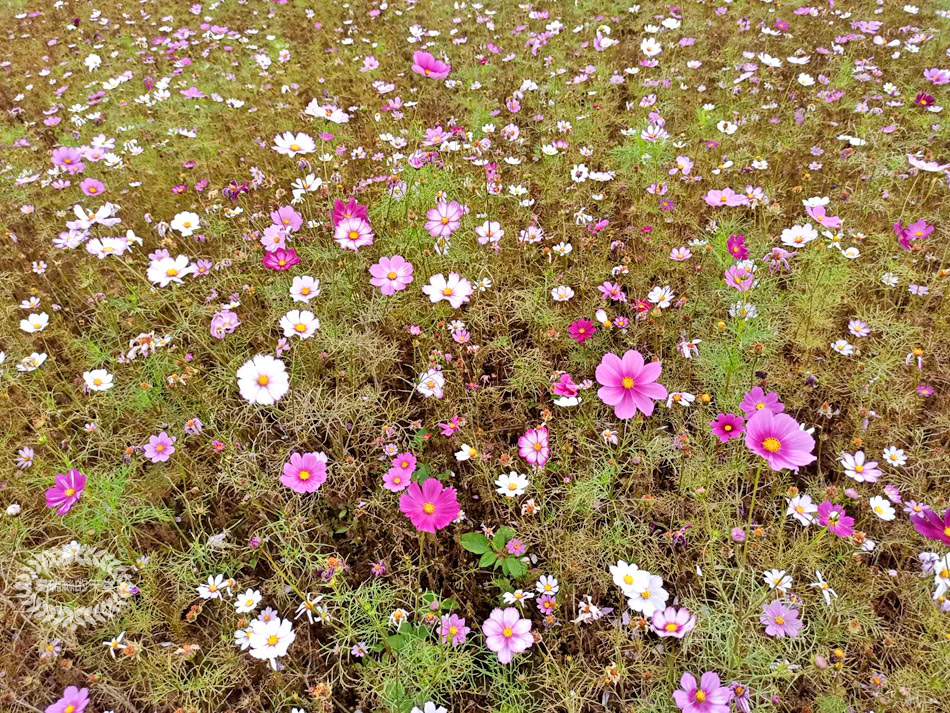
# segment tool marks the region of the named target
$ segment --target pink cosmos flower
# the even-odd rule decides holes
[[[573,381],[572,376],[568,373],[564,373],[559,377],[558,381],[553,384],[551,388],[553,394],[560,397],[568,398],[572,398],[578,395],[580,387]]]
[[[746,260],[748,257],[748,250],[745,244],[745,236],[740,234],[731,234],[727,241],[727,250],[734,259],[739,260]]]
[[[714,435],[723,443],[739,437],[745,431],[745,423],[744,419],[736,415],[729,413],[727,414],[719,413],[714,421],[710,422],[710,426]]]
[[[642,356],[637,350],[627,350],[622,359],[613,353],[605,354],[595,372],[596,381],[602,386],[598,390],[598,397],[606,404],[614,407],[615,416],[620,419],[634,418],[638,410],[646,416],[650,416],[654,409],[653,400],[664,399],[668,396],[667,389],[656,382],[662,372],[661,364],[657,361],[645,364]]]
[[[746,426],[746,446],[754,453],[765,458],[770,469],[778,471],[786,468],[796,470],[817,460],[813,454],[815,439],[801,428],[794,418],[783,413],[775,414],[768,410],[762,410],[750,418]]]
[[[46,707],[45,713],[83,713],[89,703],[88,688],[84,688],[80,689],[75,686],[69,686],[65,690],[61,698],[54,703]]]
[[[412,71],[421,76],[432,79],[445,79],[449,74],[451,70],[451,65],[436,59],[429,53],[421,51],[416,51],[413,55],[413,62]]]
[[[455,488],[445,487],[435,478],[429,478],[420,487],[418,483],[412,483],[409,487],[407,492],[400,497],[399,506],[401,511],[419,531],[433,533],[448,526],[458,516],[460,509]]]
[[[284,206],[276,210],[271,212],[270,217],[273,224],[279,226],[286,231],[291,232],[295,232],[299,230],[303,223],[303,217],[291,206]]]
[[[936,86],[941,86],[950,83],[950,70],[939,68],[931,68],[923,71],[923,75],[925,80],[929,81]]]
[[[464,208],[456,201],[447,202],[439,201],[435,207],[427,212],[425,228],[433,238],[448,237],[459,228],[464,214]]]
[[[913,242],[928,238],[934,230],[933,226],[929,225],[923,220],[917,221],[904,227],[900,220],[893,224],[893,229],[898,238],[898,242],[901,248],[906,251],[910,251]]]
[[[486,638],[486,644],[489,649],[497,654],[500,663],[507,664],[511,662],[515,654],[520,653],[533,645],[534,639],[531,633],[532,623],[530,619],[522,618],[517,608],[513,607],[503,609],[495,608],[482,626],[482,631]]]
[[[288,249],[280,248],[272,252],[267,252],[262,259],[262,264],[265,268],[277,271],[285,271],[289,270],[294,266],[300,263],[300,259],[294,249],[286,248]]]
[[[374,240],[374,236],[372,228],[368,222],[361,218],[349,218],[341,221],[336,227],[334,233],[334,239],[342,249],[349,249],[357,252],[360,247],[372,245]]]
[[[778,396],[774,391],[766,394],[763,389],[759,387],[755,387],[747,393],[740,405],[740,407],[745,414],[746,418],[750,418],[760,411],[767,410],[774,414],[782,413],[786,407],[780,401]]]
[[[459,646],[465,642],[467,634],[472,630],[465,625],[466,620],[454,614],[443,615],[440,627],[438,632],[441,638],[443,644],[450,643],[454,647]]]
[[[568,328],[568,332],[571,337],[581,345],[596,334],[597,329],[591,321],[584,319],[580,319],[571,324]]]
[[[52,155],[52,162],[54,166],[62,166],[72,175],[80,173],[85,169],[85,165],[83,161],[83,155],[78,149],[70,147],[60,147],[53,150]]]
[[[950,546],[950,509],[946,510],[942,517],[929,508],[925,508],[921,513],[917,513],[910,515],[910,520],[916,531],[926,538],[942,542],[945,545]]]
[[[518,439],[519,455],[531,465],[537,468],[542,468],[548,461],[550,451],[548,437],[548,429],[544,426],[533,429],[529,429]]]
[[[841,228],[842,223],[840,217],[836,216],[827,216],[825,207],[821,204],[816,206],[806,206],[806,213],[816,222],[826,228],[833,229]]]
[[[754,286],[755,282],[754,274],[749,269],[736,265],[732,265],[725,271],[724,278],[726,285],[740,292],[747,292]]]
[[[395,457],[388,472],[383,476],[384,488],[393,492],[400,492],[410,486],[412,476],[416,469],[417,459],[411,453],[403,453]]]
[[[379,288],[382,294],[386,296],[392,296],[397,291],[404,290],[413,280],[413,266],[400,255],[395,255],[391,257],[381,257],[379,262],[369,268],[372,277],[369,283]]]
[[[79,499],[86,485],[86,476],[77,470],[71,468],[67,473],[54,476],[55,485],[47,490],[45,494],[47,508],[57,508],[56,514],[61,516],[67,514]]]
[[[664,638],[671,637],[680,639],[695,628],[697,617],[684,607],[679,609],[671,606],[661,610],[657,609],[653,614],[651,621],[651,628],[657,635]]]
[[[748,198],[743,194],[736,193],[732,189],[728,187],[722,190],[711,189],[704,197],[705,202],[712,207],[718,207],[725,206],[732,207],[748,205]]]
[[[729,704],[732,694],[729,688],[721,685],[719,675],[711,671],[703,674],[698,684],[694,675],[688,672],[684,673],[680,681],[681,689],[673,692],[674,703],[685,713],[729,713]]]
[[[164,431],[157,435],[150,436],[148,443],[143,446],[144,455],[153,463],[166,462],[175,451],[174,445],[176,438],[169,435]]]
[[[786,607],[780,600],[775,600],[770,603],[763,605],[760,621],[765,627],[765,633],[769,636],[780,638],[791,637],[797,637],[803,625],[799,618],[799,610],[793,607]]]
[[[79,185],[82,192],[86,195],[92,197],[96,197],[106,192],[106,186],[101,182],[92,178],[85,178]]]
[[[283,466],[283,472],[279,481],[285,486],[298,493],[308,493],[317,491],[327,479],[326,466],[328,459],[324,453],[320,452],[300,453],[294,452]]]
[[[866,461],[866,455],[862,449],[853,454],[844,453],[840,459],[845,469],[845,474],[859,483],[864,482],[875,483],[881,474],[877,461]]]

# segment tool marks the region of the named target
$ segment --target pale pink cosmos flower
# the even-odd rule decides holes
[[[341,221],[336,227],[334,233],[334,239],[342,249],[349,249],[357,252],[360,247],[372,245],[374,240],[374,236],[372,228],[368,222],[361,218],[349,218]]]
[[[497,654],[500,663],[507,664],[511,662],[515,654],[520,653],[533,645],[534,639],[531,633],[532,623],[530,619],[522,618],[517,608],[509,607],[505,609],[494,609],[487,620],[482,624],[482,631],[486,638],[486,644],[489,649]]]
[[[462,304],[467,303],[474,291],[470,281],[451,271],[448,278],[441,273],[432,276],[428,285],[423,286],[422,291],[429,296],[431,302],[435,303],[447,300],[453,309],[458,309]]]
[[[427,212],[425,228],[433,238],[448,237],[459,228],[464,214],[464,208],[456,201],[447,202],[439,201],[435,207]]]
[[[392,296],[395,292],[403,290],[413,281],[413,266],[400,255],[395,255],[391,257],[381,257],[379,262],[369,268],[372,277],[370,282],[373,286],[378,287],[383,295]]]

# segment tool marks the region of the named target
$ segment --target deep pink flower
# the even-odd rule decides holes
[[[66,514],[79,500],[86,485],[86,476],[77,470],[71,468],[67,473],[54,476],[55,485],[47,490],[45,494],[47,508],[58,508],[55,513],[61,516]]]
[[[409,487],[407,492],[400,496],[399,505],[401,511],[419,531],[433,533],[448,526],[458,516],[460,509],[455,488],[445,487],[435,478],[429,478],[420,487],[418,483],[412,483]]]
[[[294,266],[300,263],[300,259],[294,249],[288,248],[279,248],[272,252],[267,252],[262,259],[262,264],[265,268],[277,271],[285,271],[289,270]]]
[[[307,493],[317,491],[327,479],[326,467],[327,457],[323,452],[302,453],[294,452],[283,466],[283,472],[279,481],[285,486],[298,493]]]
[[[591,321],[584,319],[580,319],[571,324],[568,328],[568,332],[571,337],[581,345],[596,334],[597,329]]]
[[[901,248],[906,251],[910,251],[913,242],[925,239],[934,231],[934,227],[928,224],[923,220],[917,221],[904,227],[900,220],[893,224],[893,229],[898,238],[898,242]]]
[[[714,421],[710,422],[710,426],[714,435],[723,443],[739,437],[745,430],[745,422],[743,418],[730,413],[727,414],[719,413]]]
[[[430,53],[419,51],[413,53],[413,62],[412,71],[421,76],[432,79],[445,79],[449,74],[451,70],[451,65],[436,59]]]
[[[677,609],[676,607],[670,606],[661,611],[658,609],[653,613],[651,621],[651,628],[657,635],[664,638],[672,637],[681,639],[688,633],[694,629],[698,618],[685,607]]]
[[[613,353],[605,353],[595,372],[596,381],[602,386],[598,390],[598,397],[606,404],[614,407],[615,416],[620,419],[633,418],[638,411],[649,417],[654,409],[653,400],[664,399],[668,396],[667,389],[656,382],[662,372],[661,364],[657,361],[645,364],[642,356],[637,350],[627,350],[622,359]]]
[[[411,453],[404,453],[396,456],[392,461],[391,467],[387,473],[383,476],[384,488],[393,492],[400,492],[410,486],[412,476],[416,469],[417,459]]]
[[[674,703],[685,713],[729,713],[729,704],[732,694],[728,687],[721,686],[719,675],[711,671],[703,674],[698,684],[694,675],[688,672],[684,673],[680,681],[681,689],[673,692]]]
[[[497,608],[492,611],[488,619],[482,624],[482,631],[486,638],[486,644],[489,649],[497,654],[500,663],[507,664],[511,662],[515,654],[520,653],[533,645],[534,639],[531,633],[532,623],[530,619],[522,618],[517,608],[509,607],[502,610]]]
[[[812,436],[800,428],[794,418],[783,413],[775,414],[768,410],[762,410],[750,418],[746,425],[746,445],[752,452],[765,458],[770,469],[777,471],[787,468],[795,470],[816,460],[813,454],[815,442]]]
[[[89,703],[88,688],[84,688],[80,689],[75,686],[69,686],[65,690],[61,698],[54,703],[46,707],[45,713],[83,713]]]
[[[803,624],[799,618],[799,610],[793,607],[786,607],[780,600],[776,600],[762,606],[762,613],[759,620],[765,627],[765,633],[769,636],[780,638],[791,637],[797,637]]]
[[[174,446],[176,438],[170,436],[164,431],[156,435],[150,436],[148,443],[143,446],[144,455],[153,463],[166,462],[176,450]]]
[[[369,268],[372,277],[369,283],[379,288],[383,295],[392,296],[397,291],[404,290],[413,280],[413,266],[400,255],[395,255],[391,257],[381,257],[379,262]]]
[[[346,219],[357,218],[362,219],[368,222],[369,220],[366,207],[358,204],[354,199],[344,205],[341,200],[336,200],[331,215],[332,222],[335,228],[341,222]]]
[[[910,520],[917,532],[926,538],[942,542],[945,545],[950,546],[950,509],[947,509],[942,517],[929,508],[925,508],[921,513],[915,513],[910,515]]]
[[[548,437],[548,429],[544,426],[533,429],[529,429],[518,439],[519,455],[531,465],[537,468],[542,468],[548,462],[550,451]]]
[[[740,407],[747,418],[751,418],[757,413],[763,410],[767,410],[774,414],[782,413],[786,407],[780,401],[778,396],[774,391],[767,394],[760,387],[756,387],[747,393],[740,405]]]
[[[745,244],[745,236],[740,234],[731,234],[726,243],[728,251],[733,258],[738,261],[746,260],[748,257],[748,250]]]

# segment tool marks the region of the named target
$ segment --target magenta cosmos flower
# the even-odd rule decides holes
[[[327,457],[323,452],[302,453],[294,452],[283,466],[283,472],[279,481],[285,486],[298,493],[307,493],[317,491],[327,479],[326,469]]]
[[[597,330],[593,322],[585,319],[580,319],[571,324],[568,328],[568,332],[571,338],[575,340],[579,345],[583,345],[584,342],[593,337]]]
[[[395,255],[391,257],[381,257],[379,262],[369,268],[372,277],[370,283],[374,286],[380,288],[381,293],[386,296],[392,296],[395,292],[404,290],[413,280],[413,266],[400,255]]]
[[[399,505],[401,512],[408,517],[417,530],[432,533],[444,528],[457,518],[460,510],[455,489],[451,487],[445,487],[435,478],[429,478],[420,487],[418,483],[411,483],[407,492],[400,496]]]
[[[65,689],[62,697],[54,703],[46,707],[45,713],[82,713],[89,704],[88,688],[84,688],[80,689],[75,686],[70,686]]]
[[[754,453],[765,458],[769,467],[775,471],[786,469],[796,470],[817,460],[813,453],[815,442],[812,436],[800,428],[795,419],[783,413],[775,414],[768,410],[764,410],[751,417],[746,426],[746,446]]]
[[[54,476],[55,485],[47,490],[45,494],[47,508],[57,508],[56,513],[61,516],[66,514],[79,500],[86,485],[86,476],[77,470],[71,468],[67,473]]]
[[[164,431],[157,435],[150,436],[147,444],[143,446],[144,455],[153,463],[166,462],[175,451],[174,443],[176,439]]]
[[[760,621],[765,627],[765,633],[769,636],[780,638],[791,637],[797,637],[803,624],[799,619],[799,611],[793,607],[786,607],[780,600],[775,600],[770,603],[763,605]]]
[[[549,448],[548,431],[546,427],[542,426],[534,429],[529,429],[518,439],[519,455],[523,458],[531,465],[537,468],[542,468],[548,462],[550,450]]]
[[[658,609],[653,613],[651,623],[652,630],[659,636],[664,638],[668,637],[681,638],[695,628],[697,617],[684,607],[679,609],[672,607],[667,607],[662,611]]]
[[[300,259],[294,249],[286,248],[279,248],[271,252],[267,252],[262,259],[262,264],[265,268],[277,271],[285,271],[289,270],[294,266],[300,263]]]
[[[465,211],[457,201],[446,202],[440,200],[434,209],[430,209],[427,213],[427,219],[424,227],[433,238],[448,237],[459,228]]]
[[[945,511],[943,517],[934,512],[930,508],[926,508],[920,513],[911,515],[910,520],[917,532],[926,538],[942,542],[944,544],[950,546],[950,508]]]
[[[842,506],[834,505],[829,501],[824,501],[818,507],[816,514],[816,518],[819,525],[827,528],[829,532],[839,537],[846,538],[854,534],[854,519],[846,514],[846,512]]]
[[[760,411],[767,410],[774,414],[782,413],[786,407],[781,403],[777,394],[773,392],[766,394],[760,387],[756,387],[747,393],[740,405],[740,409],[744,412],[746,418],[750,418]]]
[[[681,689],[673,693],[674,703],[685,713],[729,713],[729,704],[732,694],[729,688],[721,685],[719,675],[711,671],[703,674],[698,684],[694,675],[688,672],[684,673],[681,679]]]
[[[745,422],[743,418],[730,413],[727,414],[719,413],[714,421],[710,422],[710,426],[714,435],[723,443],[739,437],[745,431]]]
[[[421,51],[416,51],[413,55],[413,62],[412,71],[421,76],[432,79],[445,79],[449,74],[452,68],[449,64],[436,59],[429,53]]]
[[[595,371],[596,381],[602,385],[598,390],[598,397],[606,404],[614,407],[615,416],[620,419],[628,419],[634,417],[638,410],[646,416],[650,416],[654,409],[653,400],[666,398],[668,394],[667,389],[656,382],[663,370],[659,361],[645,364],[642,356],[637,350],[627,350],[622,359],[613,353],[606,353]]]
[[[520,653],[533,645],[534,639],[531,633],[532,623],[529,618],[521,618],[518,608],[512,607],[502,609],[495,608],[482,626],[482,631],[486,638],[486,643],[489,649],[497,654],[500,663],[507,664],[511,662],[515,654]]]

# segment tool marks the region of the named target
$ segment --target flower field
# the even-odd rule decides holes
[[[532,3],[404,0],[46,1],[11,0],[0,12],[7,40],[0,54],[0,305],[0,528],[0,710],[52,713],[753,713],[926,713],[950,709],[950,127],[950,13],[939,3],[725,0],[667,4],[584,0]]]

